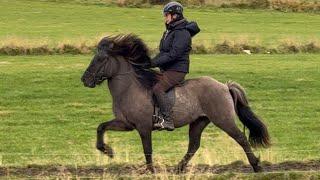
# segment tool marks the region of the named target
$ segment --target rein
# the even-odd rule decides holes
[[[149,63],[135,63],[129,60],[128,61],[129,63],[135,66],[142,67],[149,65]]]

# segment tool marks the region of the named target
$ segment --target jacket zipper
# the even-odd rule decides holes
[[[165,37],[164,35],[164,40],[165,40],[169,32],[169,30],[166,30]]]

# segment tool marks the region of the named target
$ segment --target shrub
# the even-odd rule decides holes
[[[148,0],[148,4],[149,3],[153,5],[158,5],[170,2],[170,0]]]
[[[130,7],[141,7],[145,5],[146,4],[148,4],[148,0],[117,0],[117,5],[121,6]]]
[[[1,48],[0,47],[0,52],[1,54],[10,55],[22,55],[26,54],[26,49],[22,47],[11,45],[7,46],[5,46]]]
[[[310,42],[306,44],[300,45],[294,41],[290,41],[284,42],[275,48],[268,48],[261,45],[251,45],[246,42],[239,42],[231,43],[228,41],[224,41],[221,43],[215,44],[209,43],[205,44],[204,42],[195,43],[193,44],[191,53],[196,54],[243,54],[245,50],[250,50],[251,53],[256,54],[266,53],[277,54],[300,53],[320,53],[320,45],[314,42]],[[54,47],[50,47],[47,45],[42,45],[37,47],[21,46],[17,46],[13,44],[7,45],[0,47],[0,55],[40,55],[63,54],[92,54],[96,52],[96,45],[92,45],[88,46],[85,42],[77,45],[65,43]],[[152,47],[150,50],[150,54],[155,54],[159,52],[158,48]]]
[[[287,12],[287,11],[298,12],[319,12],[320,10],[320,3],[316,2],[311,2],[296,0],[271,0],[271,8],[275,10]]]
[[[306,53],[319,53],[320,51],[320,47],[318,46],[313,42],[312,42],[310,43],[309,43],[305,45],[303,45],[300,47],[301,51],[301,52]]]
[[[44,46],[30,48],[26,49],[26,54],[31,55],[38,55],[47,54],[51,54],[54,52],[50,49],[49,49],[47,45],[42,45]]]
[[[297,12],[312,12],[319,13],[320,11],[320,3],[317,1],[294,0],[252,0],[238,1],[232,0],[234,1],[223,1],[221,5],[214,4],[210,4],[212,5],[224,8],[241,8],[262,9],[271,9],[279,11],[288,12],[288,11]]]
[[[210,53],[208,52],[211,51],[202,44],[198,44],[200,45],[196,44],[192,46],[192,53],[197,54],[205,54]]]
[[[264,9],[269,8],[270,4],[271,3],[267,0],[254,0],[250,1],[250,2],[248,6],[251,8],[255,8],[253,9],[259,8]]]
[[[300,51],[298,46],[293,44],[284,43],[278,46],[278,52],[283,54],[292,53],[299,53],[299,51]]]

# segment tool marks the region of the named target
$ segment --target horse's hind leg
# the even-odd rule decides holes
[[[133,130],[133,128],[129,126],[122,121],[114,119],[115,120],[108,121],[100,124],[97,129],[97,137],[96,148],[107,155],[112,158],[113,156],[113,151],[111,147],[104,143],[104,135],[105,131],[109,130],[122,131],[129,131]]]
[[[242,146],[242,147],[245,152],[249,162],[253,168],[255,172],[259,172],[263,170],[262,169],[259,165],[259,160],[254,154],[246,137],[239,129],[232,118],[221,121],[219,122],[221,123],[215,122],[213,122],[213,123],[224,131],[235,140],[238,144]]]
[[[208,118],[206,117],[201,117],[197,119],[197,120],[190,124],[189,133],[189,143],[188,150],[184,157],[183,158],[179,163],[177,168],[178,172],[182,172],[185,171],[186,166],[191,159],[194,155],[198,149],[200,145],[201,135],[204,129],[209,123],[210,122]]]

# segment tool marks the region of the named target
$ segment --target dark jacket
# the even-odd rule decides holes
[[[191,50],[191,45],[192,43],[191,38],[199,32],[200,30],[198,26],[195,22],[189,22],[184,19],[173,23],[168,25],[167,29],[164,33],[159,46],[160,53],[153,59],[153,63],[157,66],[163,71],[171,70],[176,71],[188,73],[189,71],[189,54]]]

